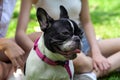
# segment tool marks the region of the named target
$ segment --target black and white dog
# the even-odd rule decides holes
[[[36,40],[34,47],[31,51],[28,57],[26,64],[26,68],[25,72],[26,80],[71,80],[73,79],[74,69],[72,59],[76,58],[77,56],[76,52],[77,53],[80,53],[81,47],[81,34],[82,32],[80,28],[79,28],[75,22],[70,19],[69,18],[67,11],[63,6],[60,6],[60,17],[58,20],[54,20],[54,19],[50,17],[44,9],[40,8],[37,9],[37,18],[40,25],[42,31],[44,32],[40,38],[41,39]]]

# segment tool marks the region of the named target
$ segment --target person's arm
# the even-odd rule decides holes
[[[9,62],[10,62],[10,60],[15,68],[20,67],[22,68],[24,63],[23,64],[23,59],[24,51],[17,45],[13,39],[1,38],[0,39],[0,61]]]
[[[29,20],[30,12],[32,5],[32,0],[21,0],[21,7],[18,21],[16,32],[15,38],[17,42],[25,51],[29,51],[33,46],[33,41],[27,36],[26,32]]]
[[[93,61],[94,66],[97,71],[98,69],[98,68],[102,71],[103,71],[109,68],[109,63],[105,57],[103,57],[98,46],[98,41],[97,43],[95,32],[91,21],[90,16],[89,9],[88,0],[82,0],[82,10],[80,16],[81,19],[80,19],[82,23],[83,27],[85,31],[86,37],[87,35],[88,42],[89,42],[92,55]]]

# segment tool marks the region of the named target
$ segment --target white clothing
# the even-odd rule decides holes
[[[73,20],[78,24],[80,24],[79,15],[81,11],[81,0],[38,0],[38,1],[35,6],[36,6],[36,8],[40,7],[45,9],[50,16],[51,17],[56,20],[57,19],[59,19],[60,10],[59,6],[62,5],[66,8],[68,12],[69,18]]]
[[[16,1],[17,0],[0,0],[0,38],[3,37],[5,37],[8,27],[10,20],[11,19],[14,8]]]

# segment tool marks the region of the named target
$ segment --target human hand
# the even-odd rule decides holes
[[[23,68],[24,65],[23,60],[23,55],[25,54],[23,50],[13,41],[8,39],[5,39],[4,50],[5,55],[9,58],[12,63],[12,66],[13,64],[15,71],[19,66],[19,68]]]
[[[97,56],[93,56],[93,64],[96,71],[100,73],[100,76],[106,75],[107,74],[109,69],[110,69],[110,64],[108,60],[107,61],[107,57],[106,59],[103,55],[95,55]]]

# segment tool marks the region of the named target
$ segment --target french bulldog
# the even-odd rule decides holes
[[[39,39],[35,42],[34,48],[31,50],[26,62],[26,67],[25,74],[26,80],[71,80],[73,79],[74,69],[73,62],[71,61],[77,57],[77,53],[80,53],[81,49],[81,40],[82,32],[81,30],[73,20],[69,19],[69,17],[66,9],[62,6],[60,6],[60,18],[57,20],[55,20],[51,17],[48,14],[43,8],[38,8],[36,13],[38,21],[40,25],[40,27],[43,32],[43,33]]]

